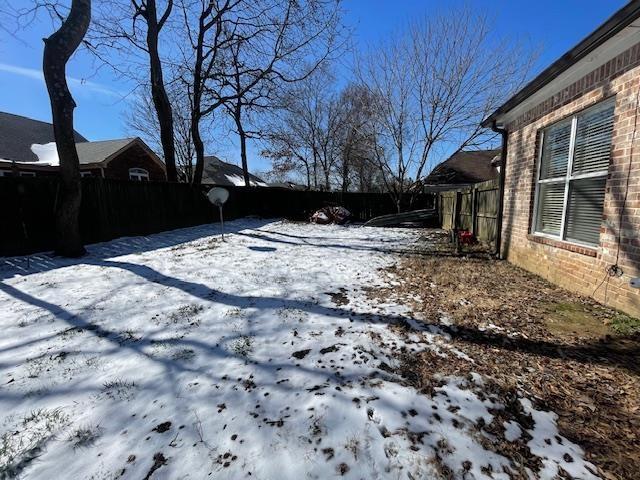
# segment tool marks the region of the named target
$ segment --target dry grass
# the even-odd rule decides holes
[[[584,448],[588,459],[598,467],[603,477],[610,479],[637,479],[640,471],[640,360],[640,334],[620,335],[618,325],[635,325],[637,321],[587,299],[574,295],[507,263],[480,256],[469,258],[446,255],[441,249],[438,254],[414,255],[403,259],[400,265],[389,270],[403,284],[399,287],[376,292],[383,298],[393,298],[412,307],[414,316],[428,323],[439,324],[451,335],[453,344],[476,361],[474,365],[462,359],[443,359],[427,352],[406,360],[404,375],[417,385],[428,390],[435,373],[465,376],[473,370],[490,378],[490,388],[504,399],[512,398],[516,392],[533,398],[538,407],[555,411],[559,416],[558,423],[561,433]]]

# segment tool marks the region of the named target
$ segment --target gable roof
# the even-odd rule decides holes
[[[76,143],[76,147],[78,154],[80,164],[99,163],[107,160],[111,158],[121,151],[135,142],[136,138],[128,138],[100,141]]]
[[[54,141],[53,124],[5,112],[0,112],[0,159],[15,161],[38,161],[38,157],[31,151],[31,145],[36,144],[46,144]],[[88,140],[76,131],[74,134],[76,142],[87,142]]]
[[[212,155],[204,157],[204,167],[202,179],[202,184],[225,186],[244,186],[243,170],[238,166],[221,160],[217,157]],[[268,185],[261,179],[255,175],[249,174],[251,186],[260,186],[267,187]]]
[[[499,159],[500,149],[494,149],[490,150],[462,151],[456,153],[435,167],[422,183],[426,185],[456,185],[477,183],[497,178],[498,172],[496,165],[496,160]]]
[[[632,24],[640,15],[640,0],[633,0],[616,12],[593,32],[544,70],[501,106],[480,124],[484,127],[490,127],[497,118],[515,108],[535,93],[550,83],[579,62],[587,57],[600,47]]]

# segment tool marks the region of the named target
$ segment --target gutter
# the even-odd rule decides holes
[[[508,137],[508,132],[506,129],[498,127],[496,120],[493,120],[491,126],[491,130],[501,135],[502,139],[501,158],[499,182],[499,192],[498,207],[496,223],[497,225],[495,249],[493,253],[498,259],[504,259],[501,249],[504,202],[506,172]]]

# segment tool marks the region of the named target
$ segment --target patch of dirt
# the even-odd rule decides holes
[[[167,464],[167,460],[163,454],[163,453],[159,452],[155,454],[153,458],[154,462],[150,469],[146,475],[143,480],[149,480],[155,471]]]
[[[292,353],[292,356],[298,359],[302,359],[312,350],[308,349],[304,349],[306,350],[303,350]]]
[[[166,421],[154,427],[152,431],[154,431],[158,433],[163,433],[167,431],[171,428],[171,424],[172,425],[170,421]]]
[[[475,363],[451,354],[444,358],[427,350],[416,354],[399,352],[402,362],[400,372],[407,382],[429,394],[439,386],[437,378],[446,375],[468,377],[475,371],[488,380],[483,388],[501,399],[507,406],[516,404],[509,400],[524,395],[533,399],[538,408],[557,412],[560,433],[583,448],[586,459],[598,467],[602,476],[608,479],[637,479],[640,465],[640,335],[636,333],[629,336],[618,335],[612,326],[620,323],[620,313],[595,302],[568,292],[508,263],[480,257],[435,256],[431,254],[405,256],[398,265],[387,270],[401,285],[369,292],[388,303],[390,298],[411,307],[411,316],[439,328],[451,336],[451,345],[474,359]],[[526,421],[515,406],[505,413],[499,424],[482,427],[495,435],[496,442],[488,446],[514,458],[522,458],[528,450],[524,436],[515,443],[504,441],[503,421],[516,420],[521,423]],[[404,322],[391,328],[410,331],[411,327]]]
[[[343,306],[349,304],[349,299],[347,295],[347,290],[344,288],[339,288],[337,292],[326,292],[330,296],[333,303],[338,306]]]
[[[348,465],[345,463],[340,463],[337,467],[336,469],[339,475],[343,476],[348,473],[350,469]]]
[[[335,344],[328,347],[322,348],[319,353],[324,355],[324,354],[332,352],[335,352],[339,350],[339,348],[338,344]]]

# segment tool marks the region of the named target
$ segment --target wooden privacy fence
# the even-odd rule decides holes
[[[439,193],[439,212],[442,228],[451,230],[455,229],[471,231],[479,241],[495,247],[497,235],[498,222],[499,180],[491,180],[475,184],[471,186]]]
[[[127,236],[146,235],[163,231],[218,221],[218,212],[206,199],[205,193],[210,187],[174,183],[132,182],[85,177],[82,181],[82,199],[80,215],[81,233],[86,244]],[[49,250],[54,247],[54,215],[58,189],[58,179],[54,177],[0,177],[0,203],[3,207],[0,216],[0,256],[17,255]],[[357,193],[298,191],[275,188],[253,187],[229,187],[230,197],[224,209],[226,218],[232,219],[252,215],[268,218],[306,219],[316,209],[330,205],[342,205],[352,212],[356,219],[365,221],[376,216],[395,212],[396,208],[390,196],[382,193]],[[413,208],[434,208],[435,194],[421,194],[414,199]]]

